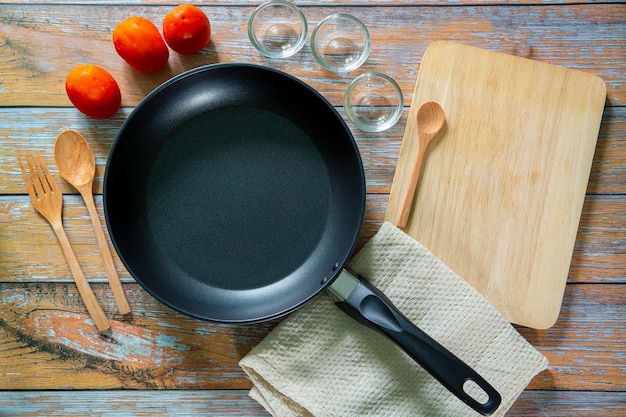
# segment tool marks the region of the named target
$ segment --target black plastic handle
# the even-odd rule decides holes
[[[361,323],[381,333],[391,339],[453,394],[476,411],[483,415],[491,415],[499,406],[501,402],[501,396],[489,383],[470,367],[412,323],[403,315],[399,311],[383,293],[365,280],[360,277],[360,283],[343,302],[336,303],[339,307]],[[465,388],[467,381],[471,381],[480,387],[488,397],[487,402],[481,402],[468,394]]]

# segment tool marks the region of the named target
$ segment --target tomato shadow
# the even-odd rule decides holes
[[[130,101],[139,101],[148,94],[160,85],[170,79],[186,71],[202,66],[214,64],[219,62],[219,56],[212,41],[209,41],[209,44],[202,50],[194,54],[184,55],[178,53],[170,49],[170,54],[167,64],[157,72],[149,74],[143,73],[127,65],[125,77],[130,80],[135,93],[140,97],[131,97]]]

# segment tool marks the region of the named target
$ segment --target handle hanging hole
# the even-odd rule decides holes
[[[464,382],[463,387],[464,392],[470,396],[475,400],[481,404],[486,404],[489,400],[489,395],[474,381],[469,379]]]

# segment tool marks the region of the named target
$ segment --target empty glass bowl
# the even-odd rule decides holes
[[[357,68],[366,61],[370,51],[371,43],[369,32],[363,23],[355,17],[345,14],[333,14],[323,19],[314,30],[311,37],[311,47],[314,58],[323,67],[330,71],[341,74],[345,74]]]
[[[347,87],[344,98],[344,107],[348,117],[359,129],[368,132],[380,132],[392,127],[401,117],[403,109],[403,94],[397,83],[390,77],[384,74],[376,72],[367,72],[355,78]]]
[[[282,0],[271,0],[258,6],[249,18],[248,25],[248,34],[252,44],[259,53],[271,58],[283,58],[291,56],[298,52],[306,42],[307,34],[307,25],[306,18],[297,6],[290,2]]]

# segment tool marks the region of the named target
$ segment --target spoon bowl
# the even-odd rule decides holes
[[[114,263],[95,205],[93,194],[93,183],[96,167],[94,154],[87,140],[78,132],[71,130],[65,130],[59,134],[55,142],[54,149],[55,159],[59,172],[64,179],[78,190],[83,198],[88,209],[109,282],[119,310],[121,314],[128,314],[131,310],[123,290],[119,277],[115,268]]]
[[[427,142],[427,144],[438,134],[443,127],[445,122],[445,114],[441,106],[437,102],[431,101],[423,104],[418,110],[416,118],[417,122],[418,134],[422,135],[426,137],[423,141]],[[421,138],[419,142],[422,142]]]
[[[95,176],[95,171],[96,167],[94,154],[85,138],[79,133],[72,130],[65,130],[58,135],[54,148],[55,158],[58,170],[64,179],[78,190],[92,184]]]

